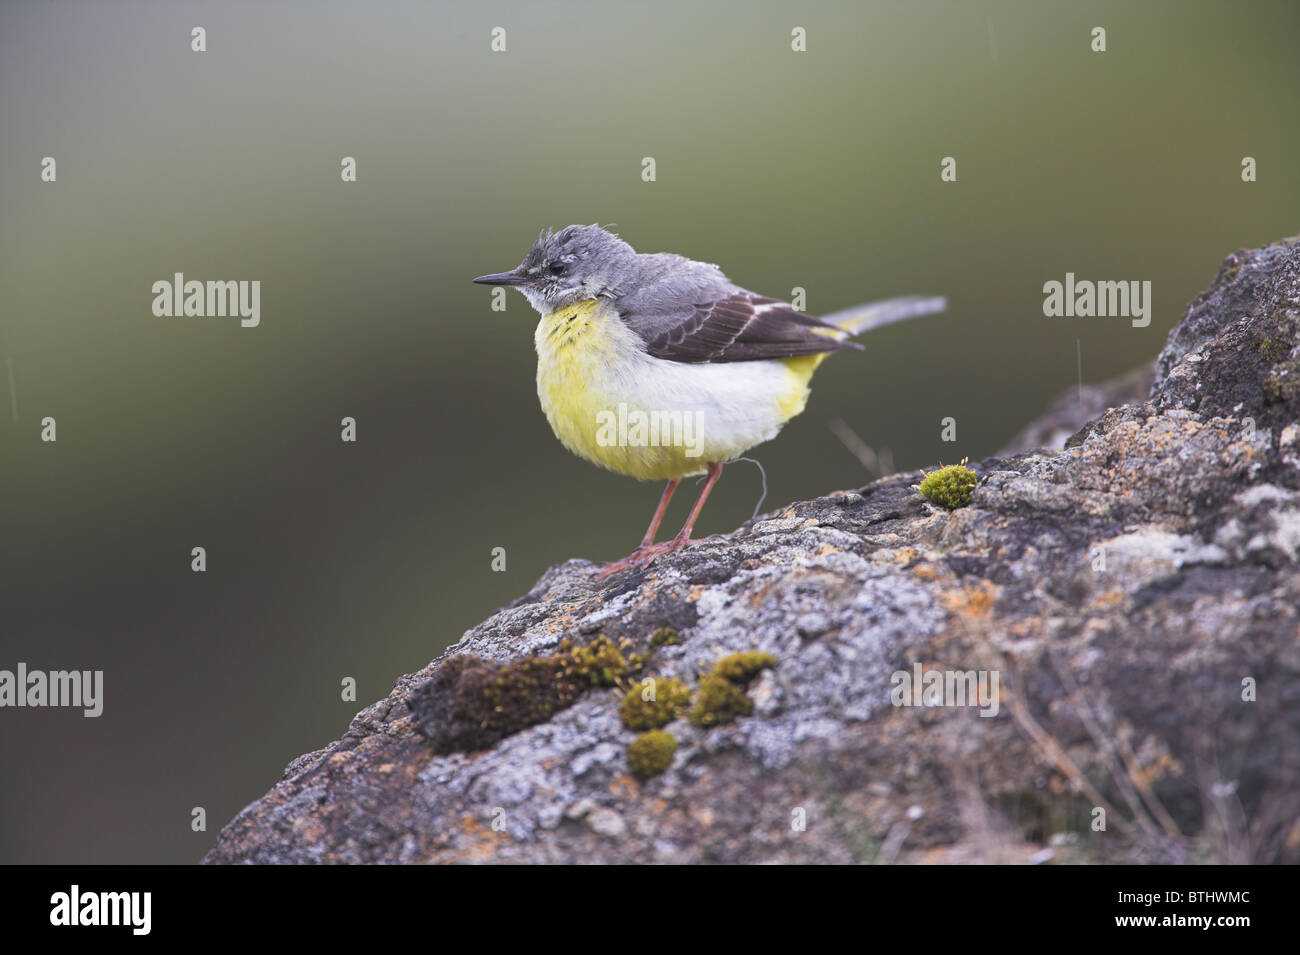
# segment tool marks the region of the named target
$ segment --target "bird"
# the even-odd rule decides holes
[[[753,293],[732,283],[718,266],[671,253],[642,254],[606,227],[574,224],[556,231],[544,228],[516,269],[473,278],[474,284],[515,287],[541,316],[533,336],[538,359],[536,380],[541,409],[563,447],[590,463],[636,479],[667,481],[642,542],[626,558],[604,565],[600,579],[626,569],[637,569],[693,543],[693,528],[725,465],[772,438],[807,405],[812,374],[830,353],[863,349],[850,338],[883,325],[945,310],[946,299],[936,296],[904,296],[853,307],[816,319],[784,301]],[[704,474],[705,481],[679,533],[668,541],[655,543],[661,522],[681,479]]]

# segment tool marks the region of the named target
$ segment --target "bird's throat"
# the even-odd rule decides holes
[[[596,324],[599,311],[604,303],[597,299],[587,299],[570,304],[543,316],[539,324],[536,337],[539,354],[543,349],[552,350],[561,350],[576,344],[580,339],[591,331]]]

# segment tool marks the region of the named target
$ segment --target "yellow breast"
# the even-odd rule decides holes
[[[608,385],[612,370],[629,360],[633,344],[610,306],[598,300],[583,300],[541,317],[534,337],[538,355],[537,387],[541,406],[555,435],[568,450],[590,462],[618,472],[645,479],[658,476],[654,463],[643,454],[630,454],[628,448],[599,440],[597,423],[601,414],[617,407],[619,397]]]
[[[773,362],[682,364],[647,357],[642,344],[607,302],[587,299],[541,317],[535,335],[538,358],[537,386],[540,404],[556,436],[569,451],[597,465],[641,480],[672,479],[703,473],[710,462],[729,460],[776,434],[781,425],[804,409],[810,377],[824,356],[818,355]],[[656,414],[671,410],[685,426],[686,441],[654,442],[629,441],[624,414]]]

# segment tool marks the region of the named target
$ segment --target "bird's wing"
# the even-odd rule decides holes
[[[732,287],[716,297],[669,311],[646,313],[633,309],[622,315],[625,321],[644,340],[647,352],[656,358],[689,363],[728,362],[784,358],[860,348],[856,343],[840,340],[845,336],[841,329],[798,311],[787,303]]]

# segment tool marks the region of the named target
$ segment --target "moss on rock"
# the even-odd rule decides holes
[[[718,661],[712,670],[712,674],[723,678],[734,684],[745,685],[764,669],[774,668],[777,664],[777,659],[771,654],[758,651],[749,651],[729,655]]]
[[[585,647],[565,640],[555,654],[519,660],[502,665],[468,653],[445,659],[428,682],[412,697],[412,708],[438,753],[487,749],[502,738],[546,720],[571,705],[585,692],[599,686],[613,686],[632,670],[616,646],[603,635]]]
[[[677,747],[676,737],[664,730],[651,730],[640,735],[627,748],[628,769],[639,779],[645,780],[665,771],[671,763]]]
[[[690,714],[690,721],[697,726],[706,727],[732,721],[738,717],[748,715],[752,712],[753,704],[743,690],[720,676],[710,675],[702,680],[697,694],[695,706]]]
[[[933,503],[951,510],[969,505],[972,492],[978,480],[975,472],[965,466],[965,460],[962,464],[945,467],[925,475],[918,489],[919,493]]]
[[[651,635],[649,641],[649,646],[653,649],[657,649],[663,646],[672,645],[680,645],[682,642],[679,632],[675,628],[667,626],[662,626],[655,629]]]
[[[761,670],[777,666],[777,660],[772,654],[750,651],[729,655],[719,660],[708,675],[702,678],[689,719],[697,726],[706,727],[728,722],[752,712],[753,704],[743,689]]]
[[[620,717],[624,726],[633,730],[647,730],[659,728],[672,721],[690,702],[690,692],[684,683],[674,678],[662,678],[655,680],[644,680],[630,689],[625,695],[620,705]]]

